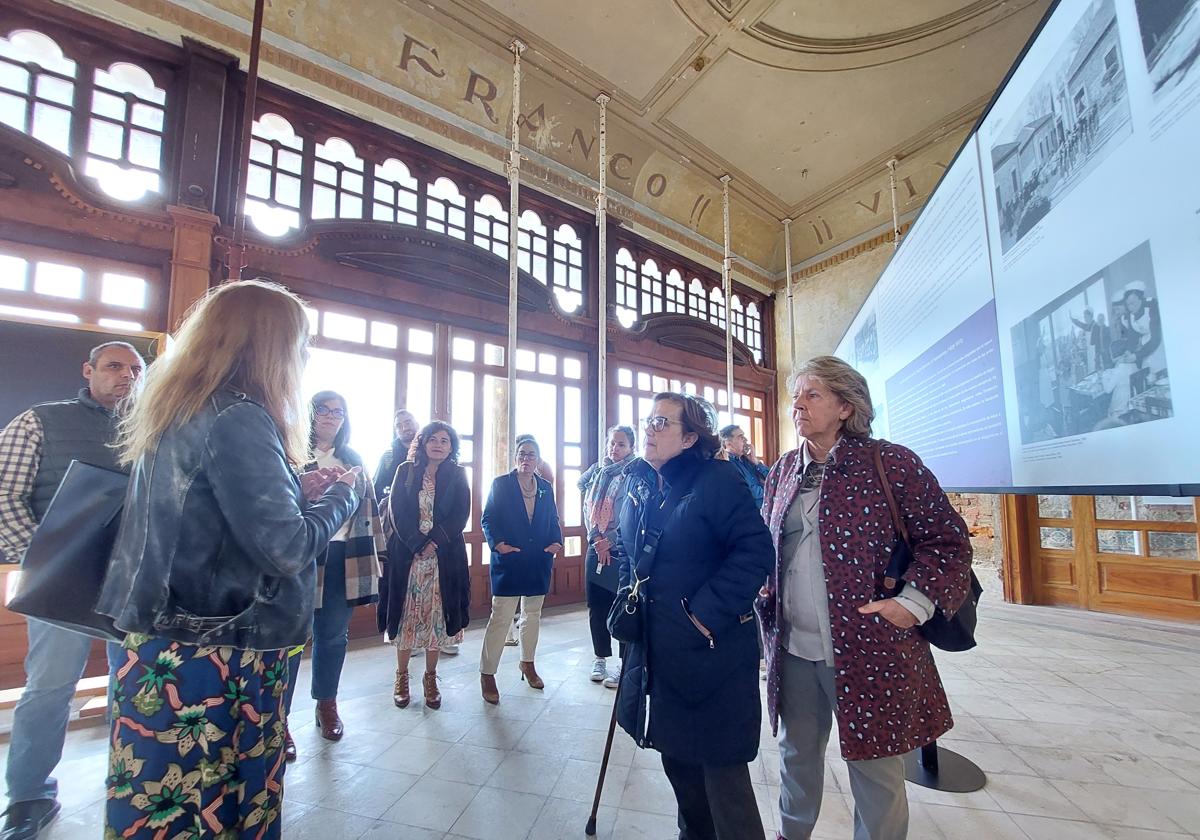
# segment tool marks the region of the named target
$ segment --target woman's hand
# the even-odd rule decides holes
[[[338,479],[342,472],[339,468],[321,468],[300,474],[300,480],[303,496],[308,501],[315,501],[321,497],[329,487]]]
[[[546,546],[543,550],[547,553],[554,555],[558,554],[562,551],[563,547],[561,543],[556,542]]]
[[[355,466],[337,476],[336,481],[352,487],[356,485],[357,479],[363,470],[360,466]]]
[[[860,613],[866,615],[878,613],[891,624],[902,629],[912,628],[916,623],[916,618],[911,612],[893,598],[889,598],[871,602],[857,609]]]
[[[601,537],[591,545],[596,552],[598,565],[607,566],[611,564],[611,543],[606,537]]]
[[[518,552],[518,548],[511,546],[504,542],[501,542],[496,544],[494,551],[502,555],[511,553]]]

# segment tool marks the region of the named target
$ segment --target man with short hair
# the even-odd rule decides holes
[[[760,461],[754,452],[753,447],[747,440],[744,432],[737,424],[724,426],[719,432],[720,441],[727,460],[733,464],[746,482],[754,499],[756,507],[761,509],[764,498],[764,483],[770,469]]]
[[[71,460],[117,470],[117,451],[112,447],[121,402],[135,392],[145,364],[132,344],[113,341],[94,347],[81,368],[87,383],[75,399],[36,405],[13,419],[0,433],[0,551],[11,563],[20,561]],[[14,710],[6,772],[8,804],[0,840],[32,840],[58,815],[57,782],[50,774],[61,758],[73,695],[84,670],[93,638],[27,617],[29,643],[25,662],[26,686]],[[120,646],[109,643],[109,667],[120,653]]]

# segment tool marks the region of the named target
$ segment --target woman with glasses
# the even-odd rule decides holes
[[[442,701],[437,685],[437,666],[441,648],[460,641],[469,620],[469,574],[464,536],[471,510],[471,495],[465,470],[457,463],[460,443],[457,433],[449,424],[435,420],[416,435],[414,456],[398,468],[388,498],[389,547],[377,617],[380,630],[397,649],[397,668],[393,696],[394,705],[403,709],[410,704],[409,665],[413,649],[425,650],[423,689],[425,706],[438,710]]]
[[[312,670],[310,695],[316,702],[316,724],[323,738],[336,741],[343,737],[344,727],[337,710],[336,699],[347,648],[350,619],[356,606],[374,603],[378,598],[379,560],[386,546],[377,511],[373,485],[363,469],[362,459],[349,445],[351,427],[345,399],[335,391],[320,391],[312,397],[310,450],[313,458],[303,469],[302,485],[314,483],[314,476],[333,471],[343,472],[353,467],[360,469],[355,489],[362,500],[355,512],[333,536],[322,553],[318,554],[317,585],[312,620]],[[300,668],[300,654],[295,653],[289,657],[290,676],[285,705],[290,712]],[[289,731],[284,749],[288,760],[294,760],[297,751]]]
[[[521,676],[534,689],[544,689],[544,682],[537,673],[534,662],[544,596],[549,590],[554,556],[562,550],[562,536],[552,485],[536,474],[541,450],[531,435],[522,435],[516,439],[516,470],[494,479],[481,521],[482,529],[491,552],[490,576],[492,595],[492,610],[485,633],[480,665],[482,697],[487,703],[499,703],[499,692],[495,678],[507,633],[519,601],[523,600],[525,616],[520,632],[521,659],[519,665]]]
[[[617,720],[640,747],[656,749],[677,800],[680,837],[737,840],[764,835],[748,765],[758,754],[761,715],[758,669],[758,634],[753,612],[754,599],[775,564],[770,535],[743,480],[731,464],[713,458],[720,447],[710,406],[702,400],[676,393],[659,393],[654,397],[653,415],[644,421],[643,459],[628,467],[628,496],[620,516],[618,570],[622,587],[637,581],[644,598],[643,638],[626,646]]]
[[[608,670],[607,658],[612,656],[611,638],[606,623],[619,585],[616,567],[612,562],[611,546],[617,541],[617,526],[621,509],[626,498],[624,471],[635,459],[636,434],[631,426],[614,426],[609,431],[605,457],[586,472],[580,479],[580,488],[584,495],[583,519],[587,529],[588,549],[585,559],[586,589],[590,631],[594,655],[590,678],[592,682],[601,682],[608,688],[617,688],[617,675]]]

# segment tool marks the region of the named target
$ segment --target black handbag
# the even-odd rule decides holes
[[[612,638],[622,643],[643,643],[645,635],[645,613],[647,597],[645,588],[662,533],[661,525],[665,524],[682,497],[672,490],[660,506],[653,527],[647,527],[639,557],[632,565],[633,583],[619,589],[608,616],[607,627]],[[622,553],[620,547],[618,538],[618,552]],[[618,562],[624,562],[623,556]]]
[[[117,629],[110,617],[97,613],[95,608],[108,567],[120,520],[129,479],[126,474],[72,460],[23,557],[18,593],[7,605],[10,610],[67,629],[106,640],[121,641],[126,635]]]
[[[973,570],[971,570],[968,596],[956,613],[948,618],[942,610],[935,610],[933,616],[917,627],[919,633],[932,645],[942,650],[953,652],[966,651],[976,646],[974,635],[977,624],[977,605],[983,590]],[[884,578],[884,592],[889,598],[899,594],[904,586],[903,577],[913,558],[907,531],[896,504],[890,483],[883,468],[880,445],[876,444],[872,449],[876,471],[880,479],[888,504],[892,521],[897,537]]]

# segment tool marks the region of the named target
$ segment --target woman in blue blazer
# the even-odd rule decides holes
[[[545,688],[535,669],[534,658],[540,627],[540,618],[544,597],[549,591],[554,556],[562,550],[562,535],[552,485],[537,475],[536,468],[540,460],[540,449],[531,435],[517,437],[516,470],[494,479],[481,521],[483,532],[491,551],[490,578],[492,593],[492,610],[485,633],[480,665],[482,694],[485,701],[496,705],[500,699],[495,677],[503,649],[505,637],[519,603],[523,597],[525,618],[521,631],[521,676],[535,689]]]

